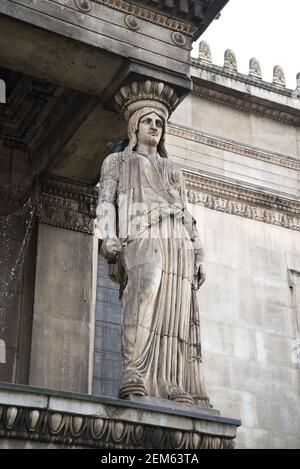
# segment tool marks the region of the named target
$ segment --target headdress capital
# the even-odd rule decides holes
[[[133,82],[121,88],[114,97],[117,110],[124,114],[124,118],[128,121],[131,115],[136,111],[145,107],[149,107],[160,110],[167,120],[177,105],[179,100],[175,91],[168,85],[162,82],[147,80],[148,81],[137,82]]]

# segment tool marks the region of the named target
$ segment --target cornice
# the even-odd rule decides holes
[[[236,154],[284,167],[293,170],[300,171],[300,161],[293,158],[267,151],[248,145],[218,137],[196,130],[184,127],[174,123],[169,123],[168,128],[168,134],[217,148],[222,150],[229,151]]]
[[[139,18],[154,24],[176,31],[180,32],[190,37],[194,36],[198,30],[198,28],[188,23],[170,17],[143,7],[127,2],[123,0],[93,0],[93,2],[104,5],[113,9],[123,12],[123,13],[133,15]]]
[[[244,100],[228,93],[223,92],[198,84],[194,80],[193,94],[202,98],[223,104],[245,112],[254,113],[274,120],[283,122],[283,123],[299,127],[300,125],[300,117],[291,113],[285,111],[281,111],[247,100],[245,96]]]
[[[300,201],[279,195],[261,191],[256,188],[250,188],[235,183],[231,183],[215,179],[205,175],[197,174],[185,171],[185,176],[187,188],[188,200],[191,204],[198,205],[225,213],[235,215],[241,216],[246,218],[295,230],[300,232]]]
[[[295,90],[288,89],[270,82],[264,81],[264,80],[240,73],[236,71],[225,68],[212,63],[206,62],[200,59],[192,58],[191,61],[191,65],[197,68],[211,72],[227,78],[234,79],[243,83],[273,92],[292,98],[299,97],[299,91]]]
[[[112,419],[107,418],[91,417],[84,415],[73,415],[67,412],[52,412],[46,409],[7,406],[0,405],[0,438],[14,439],[65,445],[92,448],[137,449],[151,448],[156,449],[234,449],[234,439],[219,436],[207,435],[196,432],[180,431],[174,429],[158,427],[138,423],[133,423],[114,418]]]

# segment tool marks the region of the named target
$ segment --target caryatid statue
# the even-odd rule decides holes
[[[106,157],[102,165],[97,210],[97,223],[96,232],[102,241],[101,252],[110,265],[110,276],[120,284],[122,320],[122,372],[119,394],[120,398],[126,398],[131,395],[152,396],[210,407],[204,388],[201,366],[200,324],[196,296],[196,292],[205,280],[203,256],[195,221],[188,211],[184,177],[179,167],[169,159],[165,146],[166,125],[168,118],[178,101],[176,94],[168,85],[154,81],[134,82],[122,88],[115,97],[118,109],[123,113],[128,123],[128,139],[119,150]]]

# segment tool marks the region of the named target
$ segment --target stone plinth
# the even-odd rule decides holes
[[[144,398],[136,398],[132,400],[121,400],[112,398],[96,397],[84,394],[71,393],[24,386],[1,384],[0,389],[0,448],[30,447],[32,441],[42,447],[120,448],[190,449],[222,449],[233,448],[236,431],[241,421],[221,417],[218,411],[198,408],[194,406],[178,404],[160,399]]]

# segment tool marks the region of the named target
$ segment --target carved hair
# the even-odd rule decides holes
[[[134,150],[137,144],[137,135],[140,121],[145,116],[154,112],[162,120],[163,124],[163,129],[161,138],[157,148],[159,155],[163,158],[169,158],[165,147],[166,119],[164,113],[157,108],[153,107],[145,107],[134,112],[129,119],[127,131],[128,135],[129,142],[127,146],[124,150],[122,159],[124,160],[128,158]]]

